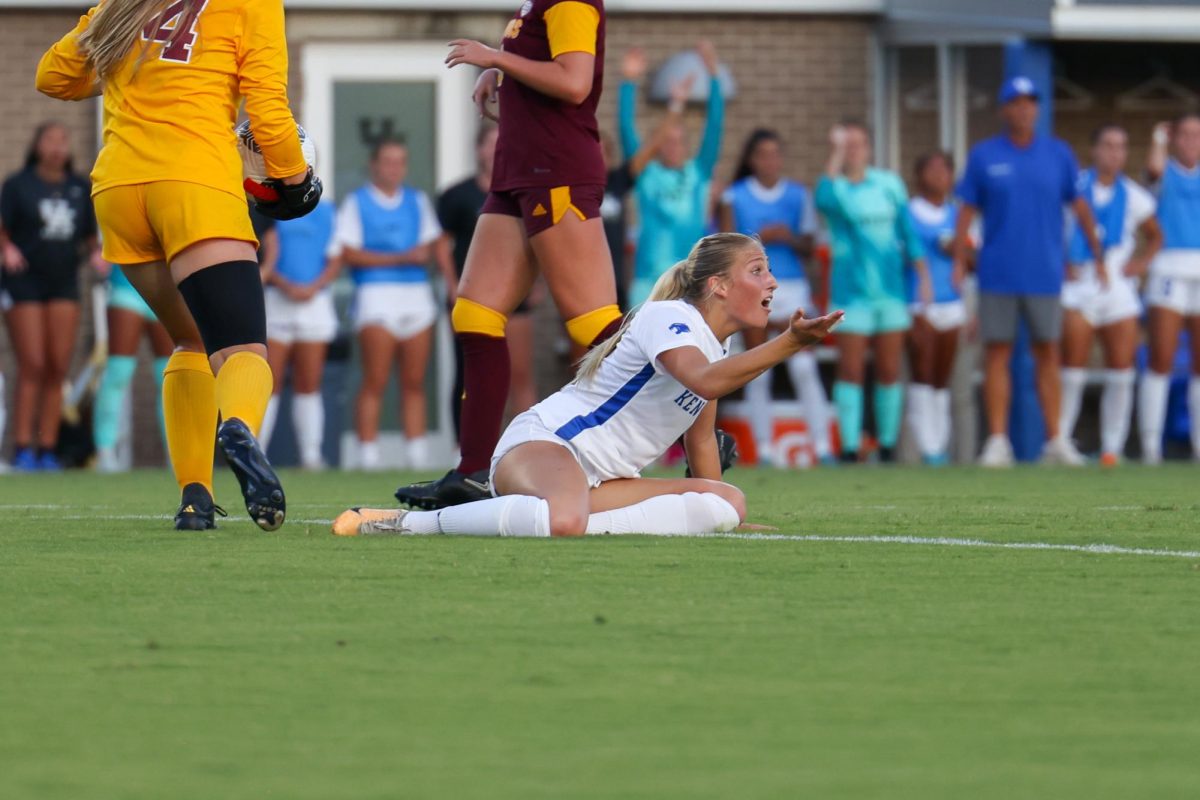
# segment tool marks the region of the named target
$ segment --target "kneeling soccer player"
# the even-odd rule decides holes
[[[659,279],[649,301],[620,331],[585,357],[574,382],[513,420],[496,447],[491,463],[491,485],[498,496],[431,512],[356,508],[342,513],[332,527],[337,536],[375,533],[528,536],[576,536],[588,533],[701,533],[733,530],[746,516],[742,491],[722,481],[714,425],[717,400],[825,337],[843,317],[841,312],[810,320],[797,310],[786,331],[759,347],[726,359],[723,342],[736,332],[767,327],[775,285],[761,243],[747,236],[726,232],[701,239],[686,261],[680,262]],[[693,478],[648,480],[639,473],[683,435]]]

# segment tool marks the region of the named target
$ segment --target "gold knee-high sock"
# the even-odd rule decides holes
[[[231,355],[220,368],[216,378],[216,402],[223,420],[237,418],[243,421],[257,437],[265,412],[273,390],[273,376],[268,362],[258,354],[242,351]]]
[[[217,411],[215,381],[207,356],[202,353],[179,351],[170,357],[165,368],[162,387],[164,423],[169,454],[174,472],[181,489],[191,483],[200,483],[212,493],[212,479]]]

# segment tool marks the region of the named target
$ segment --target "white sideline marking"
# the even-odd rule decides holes
[[[927,546],[958,547],[1075,552],[1090,554],[1152,556],[1182,558],[1200,558],[1200,551],[1183,551],[1147,548],[1132,548],[1107,544],[1062,544],[1042,542],[993,542],[984,540],[942,537],[890,536],[836,536],[745,533],[730,532],[706,534],[650,534],[664,538],[683,537],[689,538],[732,539],[756,541],[787,541],[843,543],[892,544]]]
[[[887,544],[897,545],[1068,552],[1104,555],[1121,555],[1200,559],[1200,551],[1192,551],[1129,547],[1107,544],[1077,544],[1038,542],[995,542],[985,540],[947,537],[885,536],[848,536],[806,535],[728,532],[705,534],[645,534],[659,538],[727,539],[750,541],[780,541],[826,543]],[[173,515],[91,515],[32,515],[47,518],[72,520],[141,521],[156,521],[173,520]],[[332,524],[331,519],[289,519],[287,523],[326,526]],[[219,520],[219,524],[237,523],[250,524],[253,520],[235,515]],[[25,505],[10,507],[32,510],[63,508],[49,505]]]

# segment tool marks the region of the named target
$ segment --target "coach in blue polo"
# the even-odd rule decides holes
[[[1020,319],[1029,329],[1036,369],[1037,392],[1047,434],[1042,462],[1077,465],[1084,461],[1065,433],[1058,430],[1060,395],[1059,345],[1062,323],[1060,295],[1065,274],[1064,207],[1072,206],[1098,265],[1103,263],[1103,252],[1095,234],[1095,222],[1087,202],[1077,193],[1078,164],[1066,142],[1036,133],[1040,99],[1033,81],[1020,75],[1004,82],[999,97],[1004,130],[1001,134],[978,143],[971,151],[958,192],[963,204],[957,223],[955,278],[961,280],[968,255],[970,226],[978,214],[982,219],[982,244],[977,261],[980,329],[985,351],[984,398],[989,435],[979,461],[982,465],[1000,467],[1013,464],[1013,449],[1007,431],[1011,394],[1010,361]]]

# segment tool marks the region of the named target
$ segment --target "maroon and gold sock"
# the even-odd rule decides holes
[[[464,391],[462,399],[460,445],[461,455],[458,471],[468,474],[489,468],[492,456],[498,441],[510,387],[511,373],[510,357],[506,338],[474,333],[458,333],[456,337],[463,350]]]

